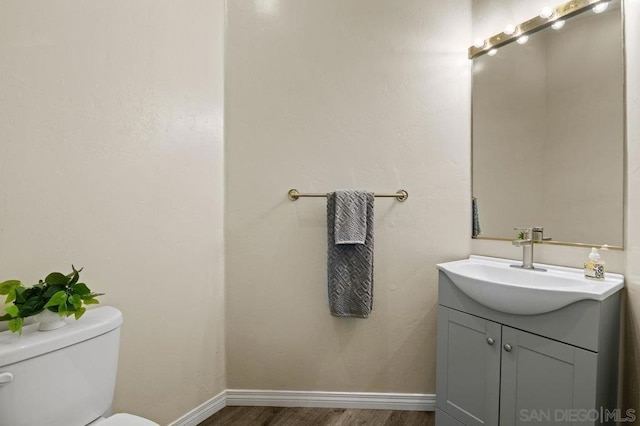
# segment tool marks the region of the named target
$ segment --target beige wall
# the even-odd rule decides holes
[[[226,226],[228,387],[232,388],[341,391],[435,392],[435,364],[437,285],[436,263],[468,256],[470,241],[470,184],[469,180],[470,64],[465,56],[470,35],[470,3],[427,0],[284,0],[276,2],[254,1],[229,2],[226,74],[226,151],[227,171]],[[287,200],[285,192],[294,187],[306,192],[322,192],[340,188],[361,187],[380,192],[394,192],[402,187],[410,193],[407,203],[377,198],[375,213],[375,282],[373,315],[367,320],[335,318],[328,313],[326,281],[326,202],[322,199]]]
[[[170,422],[224,389],[223,223],[222,69],[224,1],[188,0],[54,1],[5,1],[0,3],[0,269],[3,279],[17,277],[31,283],[55,269],[67,270],[71,263],[86,267],[83,276],[93,289],[106,292],[102,302],[120,308],[124,313],[118,380],[114,409],[143,415],[162,424]]]
[[[640,124],[636,119],[640,114],[640,2],[636,0],[625,0],[626,61],[627,143],[627,190],[625,213],[625,252],[604,252],[604,257],[607,261],[609,270],[624,273],[626,278],[624,323],[624,344],[622,368],[622,396],[621,405],[626,408],[633,408],[640,412],[640,322],[640,174],[634,171],[640,167]],[[476,0],[474,4],[473,19],[473,37],[482,37],[495,32],[510,22],[521,22],[537,14],[547,4],[546,0],[498,2],[493,0]],[[589,250],[568,247],[536,246],[535,261],[553,264],[580,267]],[[471,246],[472,253],[513,258],[521,257],[521,249],[515,248],[505,242],[473,240]]]

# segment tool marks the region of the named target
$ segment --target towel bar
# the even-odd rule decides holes
[[[301,193],[296,189],[290,189],[288,192],[288,197],[291,201],[295,201],[302,197],[327,197],[328,193]],[[398,201],[402,202],[406,201],[409,195],[406,190],[400,190],[393,194],[374,194],[375,197],[394,198]]]

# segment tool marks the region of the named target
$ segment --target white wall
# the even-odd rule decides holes
[[[0,280],[17,277],[31,284],[52,270],[67,271],[72,263],[85,268],[82,276],[92,289],[108,293],[101,300],[124,311],[119,371],[114,410],[140,414],[165,425],[224,389],[223,220],[222,69],[224,1],[115,0],[111,2],[58,0],[52,1],[5,1],[0,4],[0,239]]]
[[[470,62],[465,57],[470,35],[470,3],[427,0],[281,0],[228,2],[226,126],[227,196],[226,210],[227,318],[228,382],[230,388],[342,391],[435,392],[435,352],[437,289],[436,263],[468,256],[470,240],[470,146]],[[393,192],[404,187],[410,194],[406,203],[377,198],[375,212],[375,281],[373,314],[368,320],[332,318],[327,305],[326,272],[326,202],[322,199],[287,200],[286,193],[293,186],[304,192],[322,192],[340,188],[361,187],[380,192]]]

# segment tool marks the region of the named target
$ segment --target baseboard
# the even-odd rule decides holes
[[[222,391],[221,393],[200,405],[173,422],[168,426],[196,426],[226,406],[226,391]]]
[[[337,408],[362,409],[400,410],[411,411],[435,411],[436,399],[434,394],[373,393],[349,392],[294,391],[264,390],[235,390],[227,389],[226,394],[226,406],[261,406],[302,407]]]
[[[196,426],[226,406],[256,406],[333,408],[394,410],[411,411],[435,411],[436,399],[434,394],[371,393],[353,392],[292,391],[271,390],[226,390],[195,408],[170,424],[168,426]]]

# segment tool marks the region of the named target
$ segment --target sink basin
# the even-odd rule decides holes
[[[546,271],[518,269],[510,266],[521,263],[519,261],[471,255],[469,259],[439,264],[437,268],[444,272],[461,291],[474,300],[492,309],[510,314],[525,315],[532,315],[550,312],[579,301],[588,299],[602,301],[624,287],[624,275],[606,272],[604,280],[597,281],[584,278],[582,269],[536,264],[536,267],[547,269]]]

